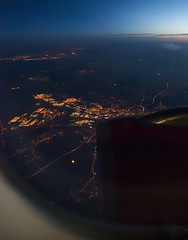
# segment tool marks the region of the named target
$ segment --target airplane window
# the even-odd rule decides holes
[[[67,210],[80,216],[100,222],[140,226],[145,225],[150,226],[177,225],[181,228],[187,224],[186,204],[188,197],[186,179],[187,162],[177,169],[176,162],[169,162],[169,158],[184,159],[184,155],[171,151],[180,145],[178,139],[182,139],[181,146],[185,148],[186,134],[187,129],[182,130],[176,136],[176,125],[187,126],[187,109],[183,109],[181,113],[168,112],[168,109],[188,106],[188,45],[186,3],[185,1],[122,1],[104,1],[92,2],[80,1],[26,2],[20,1],[2,1],[2,25],[0,45],[0,66],[1,70],[0,89],[0,141],[2,161],[2,167],[10,179],[28,195],[40,200],[43,205],[60,213]],[[147,123],[147,116],[159,112],[166,113],[161,115],[151,115],[152,124],[159,126],[158,131],[152,130],[159,139],[150,147],[151,137],[147,129],[136,128],[135,122],[127,125],[137,130],[142,137],[137,139],[136,133],[119,130],[112,126],[112,133],[108,132],[108,120],[125,118],[134,119],[143,119]],[[119,155],[114,152],[113,142],[101,143],[103,137],[109,134],[109,138],[116,139]],[[172,144],[161,150],[161,141],[170,142],[171,130],[175,133]],[[159,160],[162,153],[171,152],[165,164]],[[126,163],[117,164],[121,154]],[[169,126],[165,131],[161,130],[165,123]],[[157,163],[152,165],[150,161],[154,157]],[[116,137],[119,132],[127,137]],[[125,142],[122,149],[121,145],[121,141]],[[144,136],[144,143],[140,144]],[[145,157],[146,151],[150,155]]]

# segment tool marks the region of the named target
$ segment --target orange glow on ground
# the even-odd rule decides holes
[[[10,120],[8,124],[13,123],[20,119],[20,117],[14,117],[11,121]]]

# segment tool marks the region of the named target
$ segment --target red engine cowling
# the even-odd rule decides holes
[[[98,125],[97,130],[97,140],[99,160],[101,193],[103,200],[104,213],[107,218],[122,222],[129,224],[150,225],[163,225],[165,224],[188,225],[188,131],[188,126],[183,126],[156,124],[147,124],[139,119],[133,118],[126,118],[107,121]]]

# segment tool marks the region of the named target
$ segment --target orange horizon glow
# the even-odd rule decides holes
[[[188,34],[122,34],[121,37],[125,37],[128,40],[145,41],[151,41],[168,42],[188,42]]]
[[[157,40],[161,41],[170,42],[188,42],[188,35],[164,35],[162,36],[157,36],[157,38],[156,36]]]

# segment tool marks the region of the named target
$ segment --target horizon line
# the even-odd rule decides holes
[[[89,33],[91,34],[87,34],[73,35],[75,34],[67,35],[43,35],[39,36],[34,35],[30,36],[26,36],[22,35],[18,36],[1,36],[1,41],[5,40],[12,40],[10,41],[19,40],[41,40],[45,38],[46,39],[53,40],[61,40],[63,37],[66,41],[66,39],[77,38],[77,39],[88,38],[103,38],[112,37],[119,37],[123,38],[124,37],[128,40],[156,41],[183,42],[188,42],[188,33],[139,33],[98,33],[100,34],[92,33],[94,34]]]

